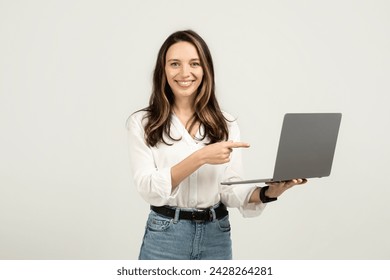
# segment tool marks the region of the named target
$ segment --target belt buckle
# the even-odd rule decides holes
[[[211,221],[213,220],[213,216],[211,211],[209,210],[211,209],[206,209],[208,210],[196,210],[192,212],[192,219],[194,222],[198,222]]]
[[[196,210],[192,211],[192,219],[193,221],[199,223],[197,222],[202,222],[205,220],[203,219],[202,218],[202,213],[204,213],[204,211],[202,210]]]

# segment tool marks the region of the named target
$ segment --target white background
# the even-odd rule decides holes
[[[244,219],[234,208],[231,212],[234,259],[390,259],[390,185],[388,181],[390,149],[389,75],[390,71],[390,5],[388,1],[302,1],[205,1],[151,1],[96,1],[91,0],[67,1],[10,1],[0,0],[0,259],[137,259],[149,207],[135,191],[129,172],[125,124],[126,118],[134,111],[147,105],[151,89],[151,78],[157,52],[165,38],[175,31],[190,28],[198,32],[208,43],[214,58],[218,97],[223,109],[238,117],[243,139],[252,145],[249,151],[244,151],[246,177],[269,177],[272,173],[283,114],[287,112],[343,112],[343,118],[331,177],[311,180],[308,184],[288,191],[276,202],[269,205],[259,218]]]

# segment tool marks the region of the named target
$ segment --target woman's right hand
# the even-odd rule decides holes
[[[248,143],[242,142],[224,141],[208,145],[199,150],[198,151],[199,155],[201,159],[204,164],[221,164],[226,163],[230,161],[230,155],[234,148],[249,148],[250,146]]]
[[[193,153],[171,168],[171,173],[172,191],[186,178],[204,164],[221,164],[226,163],[230,161],[230,155],[234,148],[247,148],[251,145],[247,144],[249,143],[228,141],[226,142],[220,142],[208,145],[200,149]]]

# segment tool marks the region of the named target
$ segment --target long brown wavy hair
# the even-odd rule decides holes
[[[171,145],[165,141],[164,134],[174,141],[181,140],[172,138],[170,132],[171,118],[174,101],[174,95],[168,83],[165,72],[166,54],[168,50],[173,44],[184,41],[193,44],[197,50],[204,75],[195,98],[195,112],[189,123],[189,132],[197,122],[204,127],[204,133],[201,139],[209,138],[209,144],[226,140],[228,139],[228,133],[227,120],[224,116],[220,108],[215,95],[215,90],[214,69],[211,54],[207,45],[203,39],[195,32],[190,30],[176,32],[170,35],[165,41],[161,47],[158,54],[153,77],[153,86],[148,108],[143,109],[147,111],[145,117],[147,120],[145,126],[145,141],[151,147],[155,146],[160,142]]]

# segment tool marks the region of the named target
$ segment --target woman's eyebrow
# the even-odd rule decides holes
[[[176,58],[172,58],[167,60],[168,62],[173,61],[181,61],[181,60]],[[193,60],[197,61],[195,60],[200,61],[200,59],[198,58],[193,58],[191,59],[189,60],[191,61],[195,61]]]

